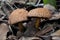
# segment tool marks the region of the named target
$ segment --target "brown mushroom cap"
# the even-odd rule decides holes
[[[17,9],[13,11],[9,17],[9,22],[10,24],[14,24],[19,22],[27,20],[27,17],[28,11],[27,11],[23,9]]]
[[[28,13],[28,17],[38,17],[49,18],[51,17],[51,14],[49,10],[45,8],[37,8],[32,10]]]

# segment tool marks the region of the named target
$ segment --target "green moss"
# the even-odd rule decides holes
[[[54,0],[43,0],[44,4],[50,4],[55,7],[56,7],[56,1]]]

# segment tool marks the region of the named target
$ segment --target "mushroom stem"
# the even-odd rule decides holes
[[[40,18],[36,18],[35,28],[36,26],[37,30],[39,28]]]
[[[23,28],[24,28],[22,24],[23,23],[18,23],[19,31],[22,32],[23,32]]]

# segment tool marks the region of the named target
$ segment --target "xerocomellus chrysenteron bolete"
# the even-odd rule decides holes
[[[26,21],[27,19],[27,17],[28,11],[27,11],[24,9],[17,9],[13,11],[9,17],[9,22],[11,25],[14,24],[18,23],[19,30],[22,32],[23,28],[22,21]]]
[[[37,8],[32,10],[28,13],[28,17],[35,18],[36,18],[36,20],[35,27],[38,28],[39,24],[39,23],[42,17],[44,19],[45,18],[49,19],[51,16],[51,14],[49,10],[45,8]]]

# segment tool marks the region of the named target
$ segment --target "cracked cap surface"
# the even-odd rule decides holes
[[[39,17],[50,18],[51,17],[51,13],[48,9],[44,8],[37,8],[32,10],[28,13],[28,17]]]
[[[19,22],[27,20],[27,17],[28,11],[27,11],[23,9],[17,9],[13,11],[9,17],[9,22],[10,24],[14,24]]]

